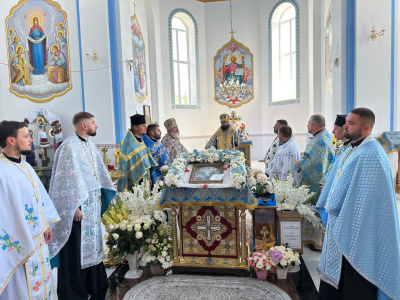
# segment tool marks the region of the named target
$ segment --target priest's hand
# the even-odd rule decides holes
[[[53,236],[52,232],[50,228],[47,228],[45,232],[44,233],[45,243],[47,244],[51,241]]]
[[[297,161],[296,164],[299,170],[300,169],[301,169],[300,165],[300,161]]]
[[[75,211],[74,220],[75,221],[79,222],[83,219],[83,215],[80,209],[78,208],[76,212]]]

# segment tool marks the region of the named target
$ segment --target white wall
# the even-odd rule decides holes
[[[356,51],[355,64],[355,107],[365,106],[373,110],[376,116],[376,123],[373,132],[374,136],[378,136],[384,131],[389,131],[390,127],[390,87],[391,75],[390,71],[391,61],[391,0],[374,1],[356,0],[356,41],[355,47]],[[372,26],[375,26],[379,32],[383,26],[386,30],[385,38],[377,40],[373,43],[370,37]]]

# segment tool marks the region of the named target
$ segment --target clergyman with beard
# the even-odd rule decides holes
[[[164,125],[167,130],[167,134],[162,138],[161,142],[164,146],[168,153],[172,161],[181,153],[188,152],[186,148],[184,147],[180,141],[179,129],[177,124],[174,118],[170,118],[170,119],[165,120]]]
[[[88,299],[90,294],[92,299],[105,299],[108,286],[107,276],[103,263],[104,256],[103,237],[101,226],[101,213],[104,213],[115,194],[115,190],[107,170],[95,145],[89,138],[95,136],[98,127],[95,122],[94,115],[87,112],[79,112],[73,116],[73,124],[75,128],[75,133],[63,142],[56,152],[54,162],[49,192],[50,197],[61,218],[61,221],[50,225],[53,232],[53,239],[49,244],[50,255],[52,267],[58,267],[58,283],[57,287],[58,299]]]
[[[148,148],[152,156],[158,165],[155,170],[152,174],[152,180],[154,184],[156,182],[163,179],[161,169],[163,166],[167,166],[171,165],[171,160],[167,151],[164,146],[160,141],[161,137],[161,131],[158,124],[151,124],[147,126],[146,135],[143,136],[143,141]]]
[[[229,120],[229,115],[225,113],[220,115],[220,119],[221,125],[218,129],[210,139],[204,149],[208,149],[213,146],[217,149],[225,150],[228,149],[233,149],[241,143],[242,139],[237,133],[235,129],[230,125]]]
[[[130,117],[131,126],[126,135],[123,143],[120,149],[120,154],[118,170],[125,173],[127,177],[118,180],[117,189],[118,192],[122,192],[125,190],[131,191],[134,186],[142,181],[146,180],[151,182],[152,174],[155,170],[157,166],[156,162],[153,158],[149,150],[144,143],[143,138],[146,133],[147,127],[144,115],[136,114]]]

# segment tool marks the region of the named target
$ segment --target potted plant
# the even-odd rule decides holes
[[[156,204],[160,197],[160,188],[157,183],[151,192],[149,183],[145,180],[142,184],[133,186],[133,191],[125,191],[118,194],[118,199],[115,204],[111,205],[103,216],[102,220],[105,225],[107,230],[110,234],[110,238],[106,243],[115,248],[113,254],[121,261],[124,255],[127,255],[130,271],[124,276],[127,278],[137,278],[141,276],[143,270],[138,270],[137,257],[139,249],[145,246],[147,241],[153,234],[164,218],[166,219],[165,213],[156,209]]]
[[[281,246],[275,246],[270,248],[267,253],[271,260],[272,266],[275,266],[278,279],[286,279],[289,266],[293,266],[298,265],[302,262],[300,262],[299,254],[288,247],[288,244],[285,244]]]
[[[172,240],[171,235],[172,231],[170,226],[166,223],[165,214],[163,218],[156,217],[156,218],[160,223],[156,228],[151,237],[146,240],[147,245],[146,250],[140,260],[140,265],[145,266],[151,266],[151,272],[155,275],[163,275],[167,273],[167,275],[173,274],[171,268],[173,264],[172,257]],[[164,219],[160,222],[161,218]]]
[[[252,192],[257,198],[261,198],[264,197],[269,194],[273,193],[273,186],[267,175],[263,173],[260,171],[255,171],[255,172],[249,179],[249,188],[250,186]]]
[[[260,250],[258,251],[254,251],[251,256],[247,258],[247,263],[250,267],[254,269],[259,280],[266,280],[267,276],[269,270],[273,270],[272,262],[271,259],[265,251]]]

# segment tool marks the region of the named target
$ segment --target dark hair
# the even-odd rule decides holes
[[[282,124],[280,125],[288,125],[288,122],[287,121],[283,119],[280,119],[275,122]]]
[[[292,134],[292,130],[290,126],[287,125],[283,125],[279,128],[278,133],[281,134],[286,138],[291,138]]]
[[[311,122],[317,125],[319,129],[320,128],[324,128],[325,126],[325,118],[320,114],[314,114],[316,115],[312,115],[310,119],[311,119]]]
[[[9,121],[5,120],[1,122],[0,123],[0,147],[4,148],[7,146],[6,139],[9,137],[17,138],[18,130],[26,126],[24,122],[13,121]]]
[[[363,107],[359,107],[361,108],[356,108],[350,111],[350,112],[359,116],[363,124],[363,125],[368,124],[370,125],[371,129],[372,129],[375,123],[375,115],[371,109]]]
[[[150,134],[151,132],[156,130],[157,126],[158,127],[160,126],[157,124],[151,124],[147,126],[146,136],[147,135],[148,136],[150,136]]]
[[[76,126],[81,120],[93,118],[94,116],[94,115],[88,112],[79,112],[75,114],[72,121],[73,125]]]

